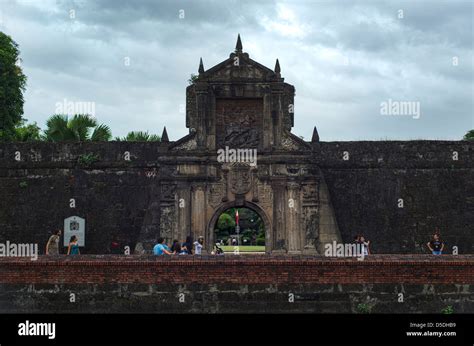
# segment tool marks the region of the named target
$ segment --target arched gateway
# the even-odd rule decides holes
[[[263,209],[256,203],[244,200],[242,205],[235,200],[223,203],[216,209],[208,224],[207,231],[206,235],[211,245],[215,243],[215,226],[220,215],[225,211],[230,208],[234,208],[243,207],[253,210],[262,220],[264,225],[265,233],[265,250],[267,253],[271,252],[272,247],[271,240],[272,242],[271,235],[271,226],[270,219],[267,215],[264,209]]]
[[[137,251],[150,248],[159,234],[168,240],[183,239],[191,233],[194,237],[204,236],[206,249],[212,249],[214,240],[214,225],[221,212],[231,207],[247,207],[258,213],[264,221],[266,236],[266,252],[278,253],[317,254],[324,243],[341,239],[325,182],[313,154],[319,140],[316,129],[311,142],[307,142],[291,133],[294,122],[294,103],[295,89],[281,78],[279,61],[272,70],[250,59],[248,54],[242,51],[242,44],[239,36],[236,48],[229,58],[206,71],[201,60],[199,67],[199,75],[186,90],[186,125],[190,133],[176,142],[170,142],[167,148],[160,153],[159,180],[151,188],[149,204],[137,244]],[[162,141],[169,142],[165,129]]]

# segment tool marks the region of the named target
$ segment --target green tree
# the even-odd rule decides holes
[[[26,77],[23,73],[21,67],[16,64],[21,61],[19,57],[20,54],[17,43],[13,41],[11,37],[1,32],[0,33],[0,140],[15,140],[15,127],[21,124],[22,119],[24,99],[23,96],[26,86]]]
[[[193,84],[198,80],[199,76],[195,74],[191,74],[189,79],[188,80],[188,84],[191,85]]]
[[[469,131],[464,135],[463,139],[466,140],[474,140],[474,129]]]
[[[217,224],[217,228],[220,230],[225,231],[230,231],[234,229],[235,229],[235,219],[230,215],[226,213],[222,213],[219,217]]]
[[[15,135],[14,140],[17,141],[23,142],[32,141],[37,141],[41,140],[40,131],[39,125],[38,127],[36,123],[36,122],[32,124],[26,124],[25,126],[24,121],[21,125],[15,128]]]
[[[135,142],[139,141],[148,142],[156,142],[161,141],[161,139],[159,135],[149,134],[147,130],[146,132],[140,131],[131,131],[126,136],[122,138],[118,137],[115,138],[116,141],[130,141]]]
[[[112,136],[110,128],[106,125],[102,124],[98,125],[97,120],[85,114],[76,114],[70,120],[67,115],[55,114],[48,119],[46,124],[47,128],[44,132],[44,139],[48,141],[106,141],[110,140]]]

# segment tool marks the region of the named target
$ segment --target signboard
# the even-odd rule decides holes
[[[72,216],[64,219],[64,245],[66,248],[69,244],[70,239],[74,234],[78,239],[78,244],[81,248],[85,246],[85,219],[77,216]]]

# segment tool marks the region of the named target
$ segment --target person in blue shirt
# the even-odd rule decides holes
[[[67,255],[79,255],[80,253],[78,242],[78,237],[74,235],[72,236],[71,236],[68,248]]]
[[[170,255],[172,254],[170,251],[169,247],[165,244],[164,243],[164,239],[163,237],[159,237],[157,240],[157,244],[154,246],[153,250],[153,254],[159,256],[163,255],[164,254]]]

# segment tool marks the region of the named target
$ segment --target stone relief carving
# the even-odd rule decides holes
[[[173,200],[175,199],[176,189],[176,185],[172,184],[164,184],[162,185],[161,186],[161,199],[166,200]]]
[[[252,183],[251,180],[250,166],[246,164],[238,163],[240,164],[235,164],[231,166],[230,175],[230,181],[231,191],[235,194],[244,194],[250,191]]]
[[[301,149],[301,148],[300,144],[295,141],[294,139],[289,136],[285,134],[282,137],[282,139],[281,144],[284,149],[289,150],[297,150]]]
[[[173,230],[175,229],[175,225],[176,215],[174,206],[167,206],[165,207],[161,207],[160,226],[160,236],[164,237],[168,242],[170,241],[173,235]]]
[[[319,236],[319,227],[318,212],[317,208],[311,207],[304,207],[303,210],[303,217],[305,228],[305,246],[311,246],[315,245],[315,241]]]
[[[262,128],[263,110],[263,101],[260,99],[252,99],[230,100],[225,99],[223,100],[217,100],[216,106],[217,126],[217,145],[221,148],[228,146],[232,148],[256,148],[258,145]]]
[[[222,183],[215,183],[217,184],[212,184],[209,189],[209,195],[208,193],[209,198],[209,202],[210,204],[213,208],[217,208],[222,202],[223,198],[225,194],[225,185]]]
[[[259,183],[258,186],[258,195],[259,203],[263,205],[264,206],[271,206],[273,202],[273,191],[272,187],[268,184],[264,183]]]
[[[316,202],[318,199],[318,189],[316,185],[310,184],[305,184],[302,186],[303,200],[304,202],[308,202],[312,201]]]

